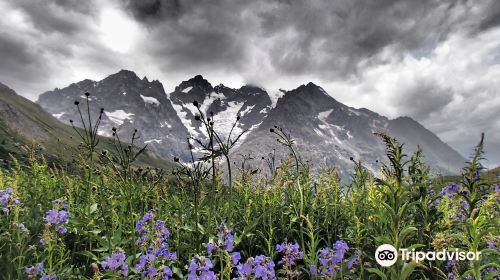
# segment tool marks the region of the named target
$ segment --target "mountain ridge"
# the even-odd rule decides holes
[[[266,154],[276,145],[276,141],[269,141],[268,129],[275,125],[283,127],[291,132],[299,148],[306,151],[309,156],[319,158],[321,163],[336,165],[345,170],[352,165],[350,158],[364,159],[371,170],[375,172],[378,168],[376,164],[384,156],[385,146],[374,136],[375,132],[383,131],[396,137],[406,144],[410,152],[422,147],[429,163],[435,164],[438,172],[451,173],[458,171],[459,167],[465,159],[433,133],[408,116],[391,119],[365,108],[356,109],[339,102],[321,87],[311,82],[303,84],[292,90],[284,91],[273,106],[269,93],[260,87],[245,84],[239,88],[231,88],[221,84],[214,86],[201,75],[196,75],[182,82],[170,93],[166,93],[161,82],[157,80],[150,82],[146,76],[142,80],[131,70],[122,70],[99,81],[84,80],[64,88],[46,92],[39,97],[38,103],[52,114],[63,120],[69,118],[64,111],[68,105],[61,106],[51,100],[50,96],[56,96],[63,102],[70,103],[81,95],[83,90],[96,91],[93,95],[98,102],[110,92],[118,97],[113,102],[105,101],[104,107],[123,111],[122,115],[107,121],[122,130],[137,128],[143,135],[145,144],[147,140],[159,155],[166,158],[176,156],[187,157],[187,145],[184,141],[190,136],[203,139],[207,136],[201,124],[194,119],[200,111],[213,119],[215,128],[224,136],[239,116],[234,134],[246,132],[233,152],[235,154],[246,154],[250,152]],[[171,126],[177,123],[177,129],[173,131],[161,129],[167,124]],[[132,98],[120,96],[121,91],[124,96],[128,92],[141,98]],[[150,102],[149,107],[136,104]],[[198,109],[192,104],[196,101]],[[168,121],[163,123],[168,116]]]

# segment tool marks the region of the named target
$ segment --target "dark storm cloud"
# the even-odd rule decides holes
[[[0,0],[0,58],[0,81],[33,99],[41,92],[87,78],[101,78],[122,68],[146,74],[151,78],[160,79],[169,88],[196,74],[221,78],[210,82],[245,82],[262,86],[272,93],[279,88],[291,89],[310,80],[321,85],[339,100],[353,106],[364,106],[390,117],[408,115],[417,119],[456,147],[473,146],[480,131],[500,131],[500,123],[491,120],[495,106],[500,106],[498,54],[500,47],[500,0],[314,0],[310,1],[288,0],[110,0],[106,1],[56,0]],[[494,132],[487,141],[500,142],[500,134]],[[479,104],[471,110],[469,104]]]
[[[351,74],[355,74],[359,68],[358,63],[377,54],[386,47],[393,45],[402,52],[413,51],[434,45],[445,39],[450,32],[462,28],[477,28],[485,20],[474,16],[472,2],[451,0],[443,1],[430,0],[382,1],[351,0],[333,1],[194,1],[149,0],[147,1],[125,1],[124,5],[136,18],[155,31],[156,40],[151,43],[160,45],[156,54],[168,56],[166,63],[179,60],[198,67],[212,67],[214,63],[242,68],[247,67],[249,52],[259,44],[266,43],[270,45],[266,51],[268,61],[280,73],[291,75],[298,75],[311,72],[325,79],[342,79]],[[499,9],[484,4],[479,8],[490,11]],[[175,63],[167,67],[180,67]]]

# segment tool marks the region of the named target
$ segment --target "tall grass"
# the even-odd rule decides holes
[[[494,279],[499,277],[499,205],[500,195],[498,182],[485,182],[481,175],[482,140],[463,169],[463,179],[450,185],[438,185],[429,176],[429,167],[423,163],[421,151],[406,157],[402,144],[390,136],[378,134],[387,146],[388,165],[384,165],[379,174],[372,174],[359,162],[355,162],[351,183],[343,185],[333,168],[323,170],[318,176],[312,174],[299,157],[291,137],[280,128],[270,133],[279,133],[293,156],[278,163],[272,151],[267,161],[270,171],[265,175],[243,168],[228,183],[214,159],[223,155],[230,166],[230,154],[219,151],[218,140],[208,139],[206,164],[197,162],[194,155],[190,163],[183,163],[178,158],[179,167],[173,176],[166,176],[163,171],[134,166],[133,159],[144,150],[124,143],[115,135],[115,151],[100,151],[91,131],[81,148],[80,174],[68,174],[64,169],[48,166],[43,157],[32,151],[27,167],[16,163],[11,169],[0,170],[1,210],[0,218],[0,270],[2,279],[48,278],[57,275],[58,279],[113,279],[117,278],[196,279],[315,279]],[[481,261],[448,263],[443,261],[405,262],[400,260],[389,268],[379,267],[374,258],[376,247],[384,243],[392,244],[397,248],[413,248],[425,250],[456,249],[482,252]],[[89,117],[87,125],[93,132],[98,130]]]

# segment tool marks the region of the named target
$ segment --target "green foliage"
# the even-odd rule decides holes
[[[115,150],[103,155],[93,131],[87,135],[78,161],[80,172],[68,174],[64,169],[51,167],[34,152],[30,153],[27,167],[16,164],[0,170],[0,190],[12,189],[14,197],[19,198],[20,204],[8,204],[9,212],[0,214],[0,270],[4,279],[22,279],[27,277],[25,269],[44,260],[46,274],[56,274],[61,279],[112,279],[123,277],[120,271],[103,270],[102,261],[119,251],[127,254],[124,262],[130,270],[127,278],[139,280],[140,274],[134,267],[148,252],[138,242],[137,222],[151,209],[156,219],[161,219],[169,230],[168,248],[177,254],[177,259],[167,262],[175,278],[186,278],[189,273],[189,263],[196,256],[211,257],[215,274],[222,279],[237,278],[236,265],[232,263],[230,251],[207,252],[208,243],[218,242],[219,226],[223,223],[234,229],[234,250],[241,254],[241,264],[251,257],[265,255],[275,261],[277,274],[282,279],[445,279],[450,273],[458,277],[470,276],[476,279],[493,279],[498,275],[499,251],[499,182],[486,182],[480,175],[483,169],[481,165],[482,140],[467,164],[455,189],[439,184],[429,176],[429,167],[424,164],[420,149],[408,158],[404,153],[403,146],[390,136],[378,134],[387,146],[388,162],[377,175],[369,171],[359,162],[355,162],[351,183],[343,185],[334,169],[325,169],[318,176],[312,175],[298,153],[291,137],[278,127],[274,132],[290,150],[292,158],[277,163],[273,151],[267,160],[269,172],[264,174],[242,167],[238,176],[232,180],[228,196],[229,183],[222,180],[221,169],[213,159],[223,156],[229,161],[229,150],[234,144],[230,139],[226,147],[217,141],[206,144],[208,165],[197,161],[193,154],[190,163],[179,163],[174,179],[159,170],[136,167],[133,162],[144,149],[130,147],[115,137]],[[405,262],[399,260],[389,268],[379,267],[374,258],[375,248],[384,243],[392,244],[397,248],[413,248],[426,251],[449,249],[480,251],[483,257],[480,261],[464,262],[451,265],[441,261]],[[320,267],[324,249],[341,240],[345,241],[349,247],[343,260],[334,267],[335,274],[330,276],[312,275],[310,267]],[[284,270],[292,268],[279,263],[283,255],[275,246],[285,242],[297,243],[304,256],[293,267],[299,273],[287,274]],[[60,209],[61,200],[67,204],[69,221],[62,223],[68,231],[62,234],[46,218],[47,210]],[[467,208],[458,208],[465,201]],[[347,262],[356,258],[358,264]],[[98,131],[93,123],[90,130]],[[210,127],[210,120],[203,120]]]

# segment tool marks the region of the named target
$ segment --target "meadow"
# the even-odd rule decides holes
[[[210,142],[194,141],[187,147],[201,146],[206,155],[201,161],[174,158],[177,168],[173,171],[135,165],[134,160],[145,150],[132,143],[137,139],[134,133],[130,146],[114,135],[112,151],[102,150],[97,135],[100,116],[95,123],[88,122],[84,131],[74,130],[83,142],[78,148],[76,169],[71,172],[46,162],[36,146],[29,147],[28,162],[22,163],[12,158],[12,167],[0,170],[0,279],[345,279],[500,279],[500,191],[499,178],[484,177],[485,170],[481,164],[483,152],[482,140],[477,146],[459,176],[452,182],[437,179],[431,176],[430,167],[423,162],[421,150],[406,156],[403,144],[388,135],[378,134],[387,147],[387,161],[377,174],[372,174],[359,162],[355,161],[351,179],[348,183],[340,180],[335,168],[326,168],[319,174],[313,174],[308,163],[303,163],[291,137],[278,127],[270,129],[290,152],[288,160],[277,161],[272,154],[263,160],[268,171],[260,172],[244,166],[240,169],[216,165],[215,158],[226,158],[225,164],[231,162],[231,148],[237,143],[239,135],[224,141],[211,127],[210,119],[201,113],[197,118],[207,128]],[[473,261],[398,261],[390,267],[381,267],[375,260],[375,251],[382,243],[422,251],[455,250],[481,252],[481,259]]]

